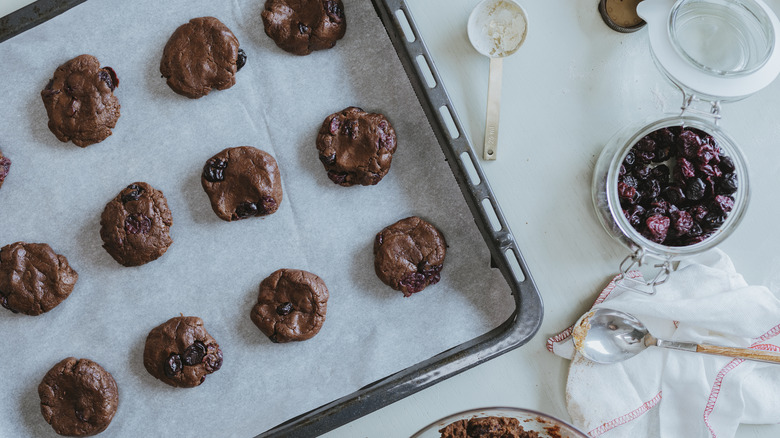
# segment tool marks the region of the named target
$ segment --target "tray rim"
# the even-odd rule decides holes
[[[5,41],[50,19],[86,1],[87,0],[37,0],[5,16],[0,18],[0,43]]]
[[[373,382],[354,392],[290,419],[256,436],[259,437],[293,437],[321,435],[523,345],[539,331],[543,316],[543,302],[529,269],[482,169],[473,147],[464,130],[427,47],[422,39],[405,0],[370,0],[383,25],[441,148],[478,228],[491,253],[491,267],[498,268],[510,287],[516,306],[511,316],[497,327],[484,334],[437,354],[430,358]],[[37,0],[32,3],[0,18],[0,43],[42,23],[87,0]],[[451,137],[444,119],[438,110],[446,106],[459,135],[456,139]],[[421,69],[416,60],[420,55],[425,59],[435,83],[435,87],[428,87]],[[396,15],[397,10],[401,12],[410,26],[415,41],[409,42]],[[506,252],[514,254],[524,278],[516,281]],[[483,200],[489,200],[501,228],[494,231],[488,212],[482,204]],[[469,180],[467,165],[459,158],[466,153],[479,180],[477,185]]]

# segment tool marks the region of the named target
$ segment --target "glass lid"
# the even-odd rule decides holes
[[[761,0],[644,0],[638,5],[637,12],[648,24],[651,50],[657,65],[668,77],[685,91],[700,98],[713,101],[736,100],[749,96],[770,84],[780,72],[780,22],[772,10]]]

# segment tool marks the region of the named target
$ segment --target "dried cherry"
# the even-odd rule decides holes
[[[722,225],[735,205],[734,193],[738,190],[738,179],[734,162],[731,158],[725,155],[715,139],[708,134],[696,128],[673,126],[656,130],[638,140],[622,159],[618,179],[618,194],[624,216],[633,227],[649,240],[669,246],[687,246],[703,241]],[[410,278],[410,283],[415,283],[416,278]]]

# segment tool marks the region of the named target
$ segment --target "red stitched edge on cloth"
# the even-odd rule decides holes
[[[719,395],[723,380],[729,372],[744,362],[744,359],[732,359],[725,367],[720,370],[713,384],[703,415],[703,419],[710,433],[711,437],[716,438],[716,435],[709,421],[709,416],[713,411]],[[780,347],[770,344],[757,344],[752,344],[750,348],[759,350],[780,352]],[[780,324],[758,339],[765,340],[774,336],[780,332]]]
[[[603,424],[597,428],[590,431],[588,435],[592,437],[596,437],[616,427],[629,422],[639,417],[657,405],[662,397],[662,393],[660,390],[657,395],[638,408],[622,416]]]
[[[574,325],[568,326],[568,328],[556,335],[548,339],[546,343],[546,347],[548,351],[553,352],[553,344],[564,341],[570,337]],[[601,303],[612,293],[616,286],[616,281],[620,275],[616,275],[599,295],[596,299],[591,307]],[[641,271],[632,270],[627,273],[627,277],[632,279],[642,277]]]
[[[546,343],[547,350],[552,353],[554,352],[553,347],[555,343],[561,342],[567,339],[571,334],[574,326],[571,326],[565,330],[557,335],[548,339]]]
[[[767,351],[780,352],[780,347],[777,346],[772,344],[755,344],[750,347],[752,349]]]
[[[717,437],[709,422],[709,417],[715,406],[722,384],[723,379],[728,373],[739,365],[745,361],[742,359],[733,359],[723,368],[720,371],[717,375],[712,387],[704,412],[703,417],[704,422],[708,429],[712,437]]]
[[[754,341],[753,347],[759,343],[760,342],[764,341],[780,334],[780,324],[778,324],[759,338],[755,338]]]

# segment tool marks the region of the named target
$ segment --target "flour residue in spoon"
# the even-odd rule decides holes
[[[584,315],[573,327],[572,332],[572,337],[575,348],[581,354],[583,354],[585,341],[588,332],[591,328],[590,319],[595,313],[595,311],[590,311]]]
[[[525,16],[521,8],[512,1],[499,0],[486,6],[476,17],[475,24],[480,31],[478,36],[474,42],[480,52],[492,57],[504,57],[515,52],[524,41],[527,29]]]

